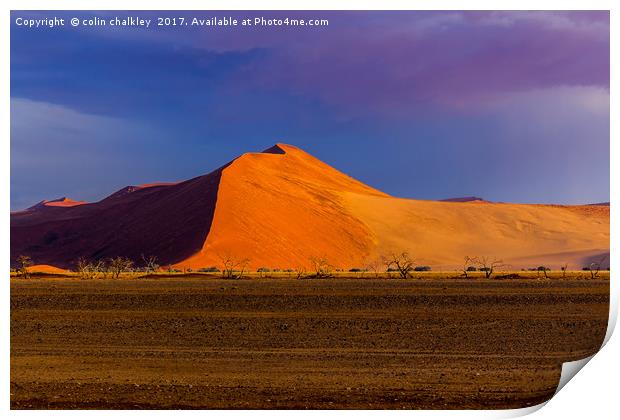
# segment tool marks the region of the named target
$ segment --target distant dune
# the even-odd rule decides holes
[[[196,268],[221,265],[221,255],[250,259],[251,267],[291,268],[309,265],[310,257],[325,257],[335,266],[343,268],[362,267],[386,253],[408,251],[422,264],[448,270],[462,264],[464,255],[485,255],[498,257],[517,268],[542,265],[556,267],[567,262],[573,270],[609,251],[609,206],[599,205],[576,206],[491,203],[476,197],[455,198],[442,201],[426,201],[396,198],[361,183],[293,146],[277,144],[261,153],[247,153],[211,173],[180,183],[164,183],[126,187],[96,203],[86,203],[63,199],[56,202],[77,203],[64,205],[38,204],[24,211],[11,213],[11,262],[20,254],[30,255],[36,263],[68,268],[81,256],[94,259],[124,255],[141,264],[141,255],[155,255],[161,264],[173,264],[179,268]]]
[[[46,265],[42,264],[43,265],[34,265],[28,268],[29,273],[35,273],[56,274],[68,274],[70,273],[66,270],[62,269],[50,265]]]
[[[26,210],[34,210],[43,208],[48,207],[73,207],[87,203],[84,201],[77,201],[66,197],[63,197],[58,199],[52,200],[43,200]]]

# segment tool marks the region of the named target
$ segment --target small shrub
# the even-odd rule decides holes
[[[199,268],[197,271],[198,272],[211,273],[219,273],[220,271],[218,267],[214,266],[212,266],[208,267]]]
[[[419,272],[427,272],[432,270],[430,266],[416,266],[414,269],[414,271]]]

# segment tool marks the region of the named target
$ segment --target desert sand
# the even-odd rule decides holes
[[[28,267],[28,272],[31,273],[56,274],[70,274],[69,270],[62,269],[54,266],[42,264],[38,264],[40,265],[35,265]]]
[[[486,256],[500,259],[514,270],[544,265],[556,268],[567,263],[570,269],[577,269],[609,253],[609,205],[584,205],[576,206],[492,203],[474,197],[444,201],[428,201],[397,198],[372,188],[344,174],[296,147],[279,143],[261,153],[247,153],[209,174],[179,183],[159,183],[126,187],[96,203],[85,203],[64,199],[57,205],[47,204],[11,214],[11,260],[21,254],[30,255],[36,263],[68,268],[80,257],[95,259],[125,255],[140,264],[142,254],[156,256],[160,264],[170,264],[182,269],[221,266],[222,256],[249,260],[250,267],[290,268],[308,266],[311,257],[325,257],[331,265],[344,269],[362,267],[386,254],[407,251],[422,265],[429,265],[438,270],[454,269],[462,264],[464,256]]]
[[[39,208],[46,207],[72,207],[81,205],[87,202],[75,200],[67,197],[63,197],[58,199],[52,200],[43,200],[28,209],[29,210],[35,210]]]

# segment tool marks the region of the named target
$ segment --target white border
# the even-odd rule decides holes
[[[3,240],[0,244],[4,256],[0,270],[7,274],[9,270],[9,179],[10,175],[9,120],[9,62],[10,10],[250,10],[345,10],[350,9],[373,10],[557,10],[611,10],[611,54],[612,78],[618,71],[618,55],[613,48],[618,46],[618,2],[609,0],[592,0],[588,1],[566,0],[561,2],[550,0],[471,0],[467,2],[460,0],[385,0],[381,1],[357,0],[302,0],[295,3],[275,0],[254,1],[230,0],[218,3],[183,0],[167,1],[161,0],[92,0],[87,2],[75,0],[57,0],[52,2],[43,0],[4,0],[2,4],[3,14],[0,41],[0,71],[2,75],[1,91],[3,99],[1,103],[1,133],[0,158],[4,162],[0,167],[4,181],[0,184],[2,197],[0,211],[6,216],[2,226]],[[380,415],[392,418],[404,418],[413,415],[419,418],[450,418],[512,417],[526,414],[546,405],[545,409],[537,412],[535,418],[582,419],[585,415],[609,419],[609,413],[617,412],[616,393],[619,363],[615,355],[620,353],[618,339],[614,339],[592,360],[576,381],[572,381],[548,403],[531,409],[499,411],[391,411],[387,412],[353,411],[324,411],[319,415],[329,417],[354,417],[358,420]],[[10,372],[9,351],[10,329],[9,281],[3,281],[2,353],[0,396],[4,410],[9,410],[9,382]],[[270,420],[289,417],[293,412],[271,411],[242,412],[236,411],[209,411],[208,416],[212,418],[233,418],[249,415],[254,418]],[[614,165],[619,163],[617,146],[618,134],[617,124],[611,119],[611,197],[620,197],[618,187],[619,172]],[[84,412],[72,411],[55,412],[37,411],[11,411],[12,416],[23,418],[36,418],[48,415],[66,417],[83,416]],[[616,243],[618,230],[616,205],[611,206],[611,265],[617,268],[619,263]],[[617,317],[619,291],[612,280],[612,302],[608,341]],[[611,115],[616,115],[617,84],[611,80]],[[165,411],[154,411],[145,414],[152,418],[165,418],[173,413]],[[204,417],[204,412],[187,411],[173,414],[195,418]],[[318,412],[294,412],[295,417],[302,419],[316,417]],[[131,419],[138,414],[132,411],[118,411],[113,415]],[[90,411],[87,415],[103,419],[111,414],[106,411]]]

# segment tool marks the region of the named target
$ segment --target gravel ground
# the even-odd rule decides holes
[[[270,279],[228,280],[177,277],[152,279],[84,280],[67,278],[11,279],[11,408],[142,408],[165,409],[188,408],[516,408],[538,404],[552,397],[559,379],[562,362],[583,358],[598,351],[606,331],[609,297],[609,279],[503,280],[451,280],[341,279],[313,280]]]

